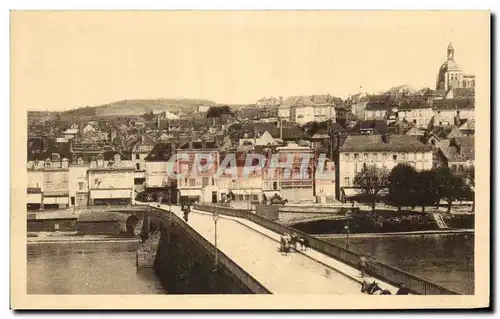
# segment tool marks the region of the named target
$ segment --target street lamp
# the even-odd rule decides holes
[[[215,260],[214,269],[217,270],[218,264],[218,257],[217,238],[217,223],[219,218],[219,214],[214,210],[213,212],[213,216],[215,231],[214,239],[215,249]]]
[[[350,217],[346,211],[346,215],[347,223],[344,227],[344,228],[346,232],[346,239],[345,248],[348,249],[349,249],[349,244],[350,226]]]

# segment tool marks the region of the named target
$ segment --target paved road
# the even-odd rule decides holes
[[[256,279],[274,294],[360,294],[360,284],[351,278],[340,273],[305,255],[295,252],[290,253],[286,256],[278,252],[278,244],[275,239],[280,235],[271,232],[272,237],[263,233],[269,231],[251,222],[228,217],[220,216],[217,228],[219,249]],[[211,215],[203,212],[193,211],[189,216],[189,225],[209,241],[214,244],[214,222]],[[176,215],[183,217],[179,206],[173,206],[172,210]],[[161,208],[168,210],[168,206],[163,204]]]

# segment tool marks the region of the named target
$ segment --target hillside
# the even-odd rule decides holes
[[[173,111],[181,111],[186,112],[195,111],[199,105],[212,104],[216,104],[215,102],[207,100],[195,99],[132,99],[128,100],[124,100],[102,105],[96,106],[79,108],[61,112],[61,116],[129,116],[140,115],[151,112],[158,112],[166,110]]]

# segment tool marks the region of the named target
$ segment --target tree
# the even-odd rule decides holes
[[[388,177],[388,186],[389,192],[388,199],[390,203],[398,207],[398,211],[400,211],[402,206],[414,206],[415,202],[417,179],[418,174],[414,167],[406,164],[399,164],[394,167]]]
[[[207,110],[207,114],[206,117],[209,118],[218,118],[223,114],[232,114],[232,112],[229,106],[225,105],[227,106],[215,106],[211,107]]]
[[[364,194],[370,201],[372,205],[372,211],[374,211],[378,195],[382,189],[386,188],[388,184],[388,171],[384,168],[380,169],[375,166],[365,166],[355,177],[353,183],[357,186],[362,189]]]
[[[466,168],[464,175],[465,180],[464,181],[467,186],[468,186],[468,190],[470,191],[472,199],[472,209],[471,213],[475,211],[475,169],[474,165],[473,165]]]
[[[448,214],[451,210],[451,206],[453,202],[461,197],[464,193],[465,186],[464,179],[461,177],[452,173],[449,167],[441,167],[436,170],[436,174],[437,182],[439,190],[440,199],[444,199],[447,203],[447,208]]]
[[[415,204],[422,206],[422,212],[425,212],[425,206],[432,206],[438,204],[441,198],[441,187],[439,184],[437,176],[437,172],[435,169],[418,172],[417,177],[415,191]]]

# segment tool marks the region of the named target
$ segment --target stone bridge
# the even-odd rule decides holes
[[[161,233],[154,262],[155,270],[163,282],[172,285],[166,289],[175,293],[238,293],[277,294],[360,294],[361,278],[357,265],[359,258],[358,254],[297,231],[301,235],[309,240],[309,246],[306,250],[296,249],[285,255],[278,251],[281,234],[295,231],[286,226],[248,211],[212,206],[195,206],[190,214],[187,222],[183,220],[181,208],[175,205],[170,212],[167,205],[155,205],[147,215],[143,224],[147,234]],[[414,294],[457,294],[449,290],[374,260],[370,260],[370,272],[383,289],[396,293],[395,283],[403,281]]]

